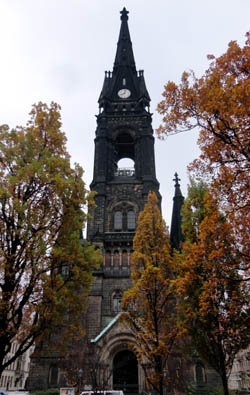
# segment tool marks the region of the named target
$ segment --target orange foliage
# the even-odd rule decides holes
[[[179,300],[178,308],[181,319],[181,332],[189,335],[197,351],[221,376],[224,387],[225,395],[227,391],[227,379],[232,367],[235,356],[241,349],[247,347],[250,341],[249,327],[250,323],[249,290],[238,271],[241,258],[231,225],[222,215],[219,211],[217,202],[207,190],[200,202],[203,207],[201,220],[195,232],[186,232],[186,241],[182,246],[183,252],[176,255],[177,264],[176,269],[177,277],[174,282]],[[188,198],[184,205],[183,213],[185,217],[185,205],[190,206],[192,205]]]
[[[193,72],[184,72],[179,87],[172,82],[168,82],[163,93],[164,99],[158,104],[158,112],[163,115],[163,123],[158,130],[158,134],[162,139],[166,135],[190,130],[197,127],[201,130],[198,142],[201,152],[200,158],[194,161],[190,168],[199,179],[204,179],[210,182],[213,194],[220,198],[220,208],[225,212],[232,226],[232,231],[237,239],[239,251],[241,252],[241,268],[247,272],[249,268],[250,246],[249,240],[250,226],[250,202],[249,198],[250,186],[250,152],[249,148],[250,134],[250,116],[249,112],[250,104],[250,36],[248,32],[245,46],[241,47],[234,41],[230,42],[226,53],[217,58],[211,55],[207,57],[211,60],[210,66],[201,78],[197,78]]]
[[[157,196],[153,193],[149,193],[148,200],[139,216],[136,234],[133,245],[134,251],[131,266],[131,274],[134,286],[125,293],[122,302],[122,306],[124,310],[123,317],[124,322],[128,325],[135,335],[135,352],[140,363],[144,370],[147,382],[161,395],[163,392],[163,386],[171,385],[171,378],[168,371],[168,363],[175,344],[177,332],[175,322],[174,313],[175,305],[174,296],[171,289],[170,284],[172,277],[173,262],[170,254],[169,237],[166,226],[161,216],[160,210],[157,205]]]

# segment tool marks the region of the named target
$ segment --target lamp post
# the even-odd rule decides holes
[[[79,382],[79,388],[78,386],[79,391],[79,395],[80,395],[81,389],[81,381],[83,373],[83,371],[80,367],[78,374]]]
[[[163,394],[166,394],[166,389],[165,382],[167,374],[167,371],[165,367],[163,370]]]

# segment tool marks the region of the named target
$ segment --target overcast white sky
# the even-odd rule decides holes
[[[156,105],[161,99],[164,84],[169,80],[178,82],[183,71],[193,69],[197,75],[201,75],[208,66],[206,55],[211,53],[218,56],[225,52],[229,41],[236,40],[240,43],[244,43],[246,31],[250,30],[250,0],[89,0],[0,0],[0,123],[6,123],[13,127],[26,124],[32,104],[41,101],[49,103],[53,100],[62,105],[62,115],[63,127],[68,139],[68,149],[74,162],[80,163],[85,171],[84,180],[89,186],[93,175],[94,141],[96,124],[95,116],[98,112],[97,101],[102,87],[105,70],[112,70],[120,26],[120,10],[125,6],[129,11],[129,25],[137,69],[144,69],[147,87],[151,97],[151,111],[155,113],[152,127],[157,128],[161,119],[155,112]],[[196,143],[196,132],[169,137],[166,142],[156,141],[155,149],[157,172],[157,177],[161,185],[163,215],[169,225],[171,216],[173,191],[173,176],[176,170],[181,180],[182,192],[186,194],[187,177],[186,167],[199,153]]]

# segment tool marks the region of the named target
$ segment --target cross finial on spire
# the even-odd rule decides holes
[[[179,182],[180,180],[180,178],[178,178],[178,175],[176,171],[174,175],[175,178],[172,180],[175,181],[175,187],[180,186]]]
[[[121,19],[122,21],[126,20],[127,22],[128,18],[129,11],[127,11],[125,7],[124,7],[122,11],[120,11],[121,15]]]

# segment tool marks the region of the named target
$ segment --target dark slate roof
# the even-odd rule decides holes
[[[121,12],[121,22],[122,20],[120,31],[117,47],[117,50],[115,58],[114,67],[113,71],[122,66],[128,66],[134,69],[135,71],[135,63],[131,40],[128,25],[128,12],[125,7],[124,7],[122,11]]]
[[[99,104],[106,100],[111,101],[135,101],[143,99],[149,105],[150,99],[145,83],[144,74],[142,70],[137,71],[130,36],[128,24],[128,12],[125,7],[121,12],[121,25],[114,64],[113,71],[106,71],[102,90],[99,99]],[[129,98],[121,100],[117,95],[118,91],[123,88],[131,90],[131,94]]]

